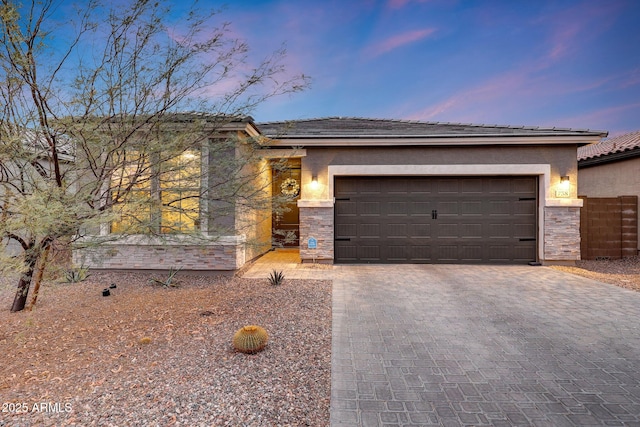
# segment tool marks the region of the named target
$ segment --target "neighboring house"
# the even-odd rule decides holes
[[[106,245],[88,265],[93,268],[146,269],[177,267],[194,270],[235,270],[270,248],[269,240],[278,241],[283,229],[299,245],[302,262],[355,263],[452,263],[541,264],[572,263],[580,257],[579,219],[582,202],[577,196],[577,148],[600,140],[607,132],[570,129],[481,125],[334,117],[255,124],[250,118],[235,124],[239,134],[264,137],[263,162],[287,159],[290,172],[272,179],[271,195],[283,194],[291,198],[290,210],[258,224],[252,237],[266,245],[248,247],[246,235],[212,236],[211,244],[186,245],[176,238],[168,243],[133,237]]]
[[[579,195],[591,198],[609,198],[623,196],[637,196],[640,200],[640,130],[603,140],[595,144],[585,146],[578,148],[578,164],[579,172],[578,187]]]

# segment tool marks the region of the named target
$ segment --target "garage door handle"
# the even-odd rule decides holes
[[[438,216],[437,210],[432,210],[432,219],[437,219],[437,215]]]
[[[537,239],[535,238],[520,238],[519,241],[534,241]]]
[[[336,236],[335,241],[351,241],[351,238],[341,238],[337,237]]]

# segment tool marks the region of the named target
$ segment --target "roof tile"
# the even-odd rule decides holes
[[[427,122],[393,119],[377,119],[354,117],[327,117],[319,118],[272,122],[256,123],[257,127],[266,136],[279,138],[332,137],[388,137],[392,136],[413,137],[439,137],[486,136],[543,136],[550,135],[557,136],[564,135],[607,136],[607,131],[581,130],[562,128],[546,128],[530,126],[520,126],[454,123],[446,122]]]
[[[621,135],[603,140],[597,143],[584,146],[578,148],[578,161],[583,160],[610,155],[611,154],[620,153],[635,149],[640,149],[640,131],[637,131]]]

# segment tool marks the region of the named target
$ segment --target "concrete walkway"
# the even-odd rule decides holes
[[[254,264],[244,277],[265,277],[274,269],[283,270],[286,277],[333,279],[331,426],[478,426],[565,426],[614,425],[640,426],[640,293],[597,282],[544,267],[417,265],[357,266],[324,266],[302,265],[295,261],[295,252],[276,253]]]
[[[292,249],[283,248],[268,252],[255,261],[244,271],[240,275],[246,278],[268,278],[273,271],[282,271],[285,278],[298,279],[309,279],[332,280],[334,267],[331,265],[325,264],[301,263],[298,249]]]

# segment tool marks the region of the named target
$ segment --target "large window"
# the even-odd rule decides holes
[[[183,233],[197,230],[199,226],[200,202],[201,166],[200,151],[188,150],[178,156],[155,162],[136,153],[130,154],[120,174],[115,174],[112,181],[115,194],[123,194],[117,190],[131,187],[126,193],[125,201],[118,204],[116,210],[119,218],[111,224],[111,233],[141,234],[154,233]]]

